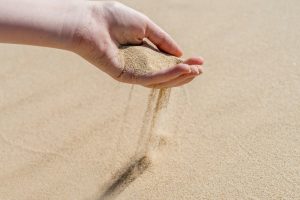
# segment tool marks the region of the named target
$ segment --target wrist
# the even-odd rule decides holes
[[[74,0],[67,3],[63,16],[63,24],[60,32],[57,38],[59,43],[61,44],[61,49],[70,50],[68,51],[73,51],[77,48],[76,39],[78,35],[79,30],[81,30],[85,23],[85,19],[88,13],[88,6],[87,1],[78,0]]]
[[[96,49],[105,51],[105,45],[106,41],[110,39],[110,32],[107,19],[107,15],[106,8],[108,4],[113,4],[113,2],[103,1],[82,1],[80,5],[81,10],[77,12],[77,17],[78,19],[76,23],[77,24],[71,23],[71,25],[65,25],[73,28],[70,29],[66,28],[66,31],[70,37],[69,38],[66,43],[67,48],[72,51],[83,56],[90,53]]]

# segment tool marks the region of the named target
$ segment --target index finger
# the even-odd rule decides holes
[[[176,43],[171,37],[169,34],[168,34],[157,25],[149,19],[147,23],[146,33],[146,37],[154,44],[156,45],[158,49],[165,52],[175,56],[179,57],[182,55],[182,51]]]

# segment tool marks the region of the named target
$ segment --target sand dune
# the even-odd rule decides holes
[[[79,199],[101,200],[106,199],[131,200],[206,199],[300,199],[300,56],[300,4],[297,0],[284,1],[258,0],[242,1],[226,0],[222,1],[196,0],[186,1],[178,0],[152,1],[122,0],[127,4],[147,14],[172,35],[185,51],[185,56],[200,55],[206,59],[205,74],[187,86],[171,90],[170,95],[164,96],[158,91],[117,83],[75,55],[70,53],[51,49],[0,44],[0,199],[14,200],[27,199]],[[162,109],[157,102],[160,97],[165,97],[167,108]]]

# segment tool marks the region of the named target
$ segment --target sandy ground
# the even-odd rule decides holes
[[[185,51],[185,56],[202,55],[206,60],[206,74],[185,87],[172,90],[168,109],[163,111],[155,129],[156,145],[144,161],[142,155],[136,155],[136,150],[144,146],[139,140],[143,134],[144,117],[150,90],[117,83],[75,55],[62,51],[42,48],[8,45],[0,45],[0,199],[11,200],[31,199],[29,200],[53,199],[100,200],[105,198],[105,194],[111,193],[111,199],[123,200],[224,199],[300,199],[300,29],[300,3],[296,0],[251,0],[247,1],[229,0],[192,0],[188,1],[176,0],[152,1],[127,0],[123,2],[147,14],[152,18],[175,38]],[[129,173],[136,172],[134,176]]]

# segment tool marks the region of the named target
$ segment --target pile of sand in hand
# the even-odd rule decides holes
[[[178,58],[165,53],[161,52],[149,44],[148,42],[144,41],[143,45],[137,46],[122,46],[119,48],[119,52],[120,58],[124,63],[124,71],[136,75],[143,75],[147,73],[152,72],[159,71],[159,70],[167,68],[172,67],[182,62],[182,60]]]

